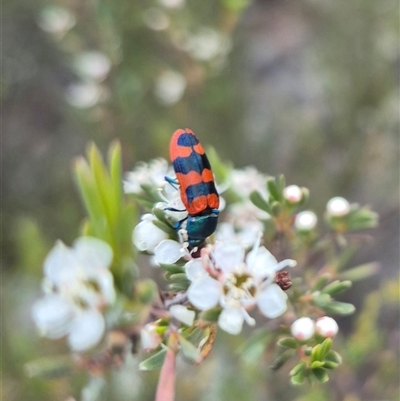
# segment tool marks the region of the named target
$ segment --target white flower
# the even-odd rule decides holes
[[[315,213],[311,211],[303,211],[299,213],[296,216],[294,223],[295,228],[300,231],[309,231],[315,228],[315,227],[317,223],[317,217]]]
[[[319,318],[316,323],[316,331],[321,335],[324,337],[334,337],[337,333],[339,329],[337,322],[332,318],[327,316],[326,316]]]
[[[34,303],[32,310],[34,320],[42,335],[55,339],[68,335],[68,343],[73,351],[83,351],[96,345],[102,338],[105,328],[105,323],[101,310],[114,302],[116,297],[112,275],[109,269],[113,257],[111,248],[104,242],[98,239],[89,237],[80,237],[74,244],[74,248],[69,248],[59,241],[50,252],[45,261],[44,266],[45,277],[44,282],[45,296]]]
[[[275,275],[277,271],[286,266],[293,266],[297,263],[292,260],[285,260],[278,263],[272,254],[264,247],[259,247],[259,240],[250,253],[245,256],[245,249],[241,244],[231,241],[217,243],[204,251],[201,260],[192,260],[186,264],[187,278],[192,281],[188,291],[188,298],[195,307],[201,310],[207,310],[219,305],[223,308],[218,321],[219,326],[224,330],[232,334],[240,333],[244,321],[251,325],[256,323],[247,312],[257,306],[262,313],[269,318],[276,318],[285,312],[287,308],[286,302],[287,296],[278,285],[274,283]]]
[[[309,339],[314,336],[315,330],[315,324],[313,320],[308,317],[302,317],[293,322],[291,326],[291,332],[293,336],[297,339],[301,341],[305,341]]]
[[[168,234],[159,228],[152,222],[156,220],[156,217],[151,214],[146,214],[142,216],[142,221],[135,227],[133,231],[132,238],[134,245],[141,251],[146,251],[150,253],[154,253],[155,248],[160,244],[160,242],[168,238]]]
[[[125,174],[125,179],[123,183],[125,193],[134,193],[138,194],[143,192],[141,186],[142,185],[148,185],[153,186],[157,188],[162,187],[165,183],[165,177],[170,175],[171,171],[168,164],[167,160],[162,158],[154,159],[147,163],[141,162],[135,167],[133,171]]]
[[[348,214],[350,210],[350,205],[348,201],[344,198],[340,197],[334,197],[328,201],[326,209],[329,216],[341,217],[344,216]]]
[[[297,203],[301,201],[303,197],[303,195],[302,191],[300,187],[296,185],[291,185],[284,188],[283,193],[284,197],[288,202],[293,203]]]

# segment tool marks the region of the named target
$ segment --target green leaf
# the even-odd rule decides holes
[[[305,372],[300,372],[300,373],[294,376],[291,376],[291,383],[295,385],[302,385],[304,383],[305,377]]]
[[[164,270],[172,274],[180,273],[184,273],[185,272],[185,268],[182,266],[175,265],[171,264],[160,264],[160,267]]]
[[[341,273],[340,272],[339,278],[345,280],[357,281],[365,279],[374,275],[379,271],[379,263],[373,262],[372,263],[368,263],[356,266],[345,271]]]
[[[283,199],[282,192],[280,192],[278,187],[277,180],[276,178],[268,178],[266,183],[267,185],[267,189],[270,195],[273,199],[277,201],[281,201]]]
[[[352,282],[348,280],[344,281],[342,281],[336,280],[325,287],[321,292],[326,293],[330,295],[335,295],[339,294],[343,292],[352,286]]]
[[[293,368],[290,372],[291,380],[292,384],[299,385],[303,384],[306,374],[307,370],[306,369],[306,365],[303,361]]]
[[[40,358],[29,362],[25,364],[25,371],[28,377],[37,377],[49,379],[53,379],[63,377],[71,374],[73,370],[74,363],[70,355],[61,355],[60,356],[56,356]]]
[[[321,343],[320,352],[320,356],[319,360],[324,360],[327,355],[331,349],[333,343],[331,338],[327,338]]]
[[[340,364],[333,362],[329,361],[325,361],[324,363],[323,361],[322,367],[326,369],[333,369],[338,368],[336,367]]]
[[[341,364],[342,363],[342,359],[340,355],[336,352],[332,350],[330,350],[326,356],[325,359],[325,361],[329,361],[337,364]]]
[[[190,282],[190,281],[186,280],[188,281],[174,282],[169,284],[169,288],[173,291],[179,292],[180,291],[185,291],[189,288]]]
[[[202,320],[209,322],[217,322],[220,314],[222,310],[220,307],[215,307],[217,308],[210,309],[202,312],[199,317]]]
[[[170,274],[169,277],[172,280],[176,282],[186,282],[189,286],[191,282],[187,278],[186,273],[173,273],[175,274]]]
[[[259,191],[252,191],[250,195],[250,199],[254,205],[260,209],[265,211],[269,213],[271,213],[271,210],[269,205],[265,199],[263,197]]]
[[[154,208],[153,207],[152,212],[157,218],[159,220],[166,225],[166,226],[173,230],[173,226],[169,220],[164,210],[163,210],[159,208]]]
[[[286,187],[286,183],[285,178],[283,174],[282,174],[278,176],[276,180],[277,186],[277,190],[278,188],[279,193],[283,195],[283,193],[284,188]],[[281,199],[283,199],[283,196],[282,197]]]
[[[121,146],[119,141],[115,141],[109,146],[108,158],[108,162],[111,180],[112,186],[113,204],[118,206],[122,204],[122,196],[123,192],[122,187],[122,169],[121,150]]]
[[[95,144],[90,144],[88,151],[88,155],[93,176],[94,176],[98,194],[102,204],[104,213],[107,217],[107,220],[110,226],[110,228],[115,226],[118,215],[118,209],[119,205],[114,202],[113,186],[108,172],[104,164],[103,160],[99,151]]]
[[[291,349],[288,349],[282,353],[272,362],[271,366],[270,366],[272,370],[277,370],[281,368],[295,353],[295,351]]]
[[[143,371],[147,371],[160,369],[162,366],[167,352],[167,348],[164,348],[159,351],[140,363],[139,365],[139,369]]]
[[[181,349],[185,357],[194,362],[198,362],[200,359],[200,350],[193,345],[193,344],[183,337],[183,336],[179,335],[179,340],[178,340],[181,347]]]
[[[86,161],[83,157],[80,157],[75,160],[74,166],[74,170],[77,183],[79,191],[82,197],[85,207],[88,212],[91,221],[94,222],[101,216],[103,215],[103,209],[98,197],[93,176],[89,166]]]
[[[317,344],[317,345],[313,347],[311,355],[311,363],[313,363],[315,361],[322,361],[320,349],[321,349],[321,344]]]
[[[152,221],[153,224],[164,232],[169,235],[174,234],[175,232],[171,227],[171,226],[166,224],[163,222],[159,220],[156,220]]]
[[[321,344],[317,344],[317,345],[313,347],[311,355],[311,361],[313,364],[313,362],[317,361],[322,363],[329,352],[332,346],[332,341],[330,338],[326,338]],[[323,365],[317,366],[312,365],[312,367],[319,367]]]
[[[294,338],[290,337],[285,337],[287,338],[283,338],[278,341],[278,345],[284,347],[288,348],[297,349],[298,348],[298,344],[296,340]]]
[[[322,307],[326,312],[333,313],[345,316],[348,315],[352,314],[355,312],[355,308],[353,304],[347,303],[334,301],[329,303]]]
[[[312,361],[311,368],[315,369],[313,368],[319,368],[323,367],[324,363],[325,362],[318,361],[314,361],[313,363]]]
[[[280,216],[281,215],[283,211],[283,207],[282,204],[277,201],[273,201],[271,205],[271,214],[276,217]]]
[[[377,227],[379,218],[378,214],[372,211],[368,207],[363,207],[350,212],[348,216],[348,226],[350,230],[358,230]]]
[[[329,377],[325,369],[321,368],[314,368],[316,369],[312,369],[312,372],[319,382],[324,383],[328,381],[329,379]]]
[[[316,280],[311,290],[313,292],[315,292],[321,290],[331,278],[331,275],[327,274],[324,274],[316,278]]]

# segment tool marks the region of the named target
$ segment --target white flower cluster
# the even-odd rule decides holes
[[[74,244],[73,248],[66,247],[60,240],[50,252],[44,263],[44,272],[45,276],[43,286],[45,295],[34,303],[32,310],[34,320],[42,335],[53,339],[57,339],[67,335],[70,348],[74,351],[84,351],[98,344],[105,332],[105,322],[102,311],[115,301],[116,295],[113,283],[113,277],[109,269],[113,256],[112,250],[109,245],[99,239],[88,237],[80,237]]]
[[[252,326],[256,322],[248,313],[257,307],[261,314],[268,318],[275,318],[283,314],[287,309],[287,295],[275,281],[276,274],[281,268],[296,266],[296,261],[289,259],[278,263],[274,256],[264,247],[260,245],[260,234],[264,226],[263,220],[269,219],[270,215],[256,207],[249,199],[250,193],[257,189],[266,199],[268,195],[265,183],[267,177],[261,174],[253,166],[240,170],[232,170],[224,186],[234,193],[235,202],[228,205],[224,212],[224,221],[218,224],[215,236],[216,243],[207,245],[196,258],[185,248],[184,236],[179,236],[179,241],[170,238],[169,234],[155,224],[157,218],[154,214],[148,213],[143,215],[140,222],[134,229],[132,239],[138,250],[154,255],[153,260],[156,264],[173,264],[182,259],[186,260],[185,269],[187,277],[191,283],[187,292],[190,303],[201,312],[216,308],[221,308],[218,323],[221,328],[232,335],[240,333],[245,321]],[[163,159],[156,159],[147,164],[143,162],[125,177],[124,188],[126,193],[142,194],[144,184],[158,189],[162,201],[154,203],[153,207],[164,211],[174,221],[185,220],[187,213],[180,197],[179,186],[165,180],[166,176],[173,176],[167,162]],[[145,349],[154,349],[162,341],[154,323],[150,323],[142,329],[141,335]],[[289,201],[298,202],[303,195],[300,188],[296,186],[286,187],[285,194]],[[186,323],[194,320],[194,312],[185,308]],[[308,215],[308,227],[312,228],[316,222]],[[181,321],[185,320],[174,315],[172,308],[169,313]],[[180,231],[185,229],[184,222]]]
[[[200,310],[207,310],[219,306],[223,309],[217,322],[221,328],[231,334],[237,334],[241,332],[244,320],[251,325],[255,325],[255,320],[247,313],[257,306],[261,313],[268,318],[275,318],[283,314],[287,308],[287,296],[284,292],[275,282],[275,274],[284,267],[297,265],[294,260],[285,260],[279,263],[269,251],[257,242],[252,251],[245,255],[245,249],[241,244],[231,241],[223,241],[209,247],[203,251],[201,259],[195,259],[186,263],[186,273],[191,284],[188,290],[188,298],[193,305]]]

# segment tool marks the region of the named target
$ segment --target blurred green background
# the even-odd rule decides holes
[[[342,335],[337,341],[345,362],[327,385],[313,388],[288,386],[287,371],[271,373],[266,360],[257,366],[238,363],[239,357],[234,351],[244,338],[220,335],[210,358],[199,368],[179,364],[178,400],[311,400],[380,401],[399,399],[399,293],[398,278],[399,256],[399,98],[398,83],[399,49],[398,2],[394,0],[260,0],[251,2],[247,0],[60,0],[52,2],[39,0],[8,0],[2,4],[2,167],[2,353],[2,396],[8,401],[65,400],[71,395],[79,399],[79,390],[88,379],[81,371],[71,378],[53,380],[27,379],[23,365],[34,358],[66,352],[66,344],[38,338],[30,316],[30,304],[39,296],[43,259],[58,237],[69,244],[77,237],[84,213],[71,174],[71,160],[84,153],[87,141],[94,141],[104,153],[113,139],[121,140],[125,172],[138,161],[167,155],[170,136],[178,128],[191,127],[205,145],[213,145],[223,160],[232,161],[237,168],[250,164],[271,175],[284,173],[288,183],[309,187],[311,193],[310,208],[322,212],[328,199],[336,194],[362,204],[368,204],[381,215],[380,227],[373,231],[373,241],[358,254],[353,263],[379,261],[381,268],[377,276],[353,287],[346,299],[357,304],[357,315],[340,320]],[[123,370],[110,374],[106,400],[152,400],[157,374],[136,373],[138,361],[132,358]]]

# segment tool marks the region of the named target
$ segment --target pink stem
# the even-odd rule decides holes
[[[177,344],[177,335],[171,334],[169,341],[169,345],[163,365],[161,369],[155,400],[156,401],[174,401],[175,395],[175,363],[176,355],[175,351]]]

